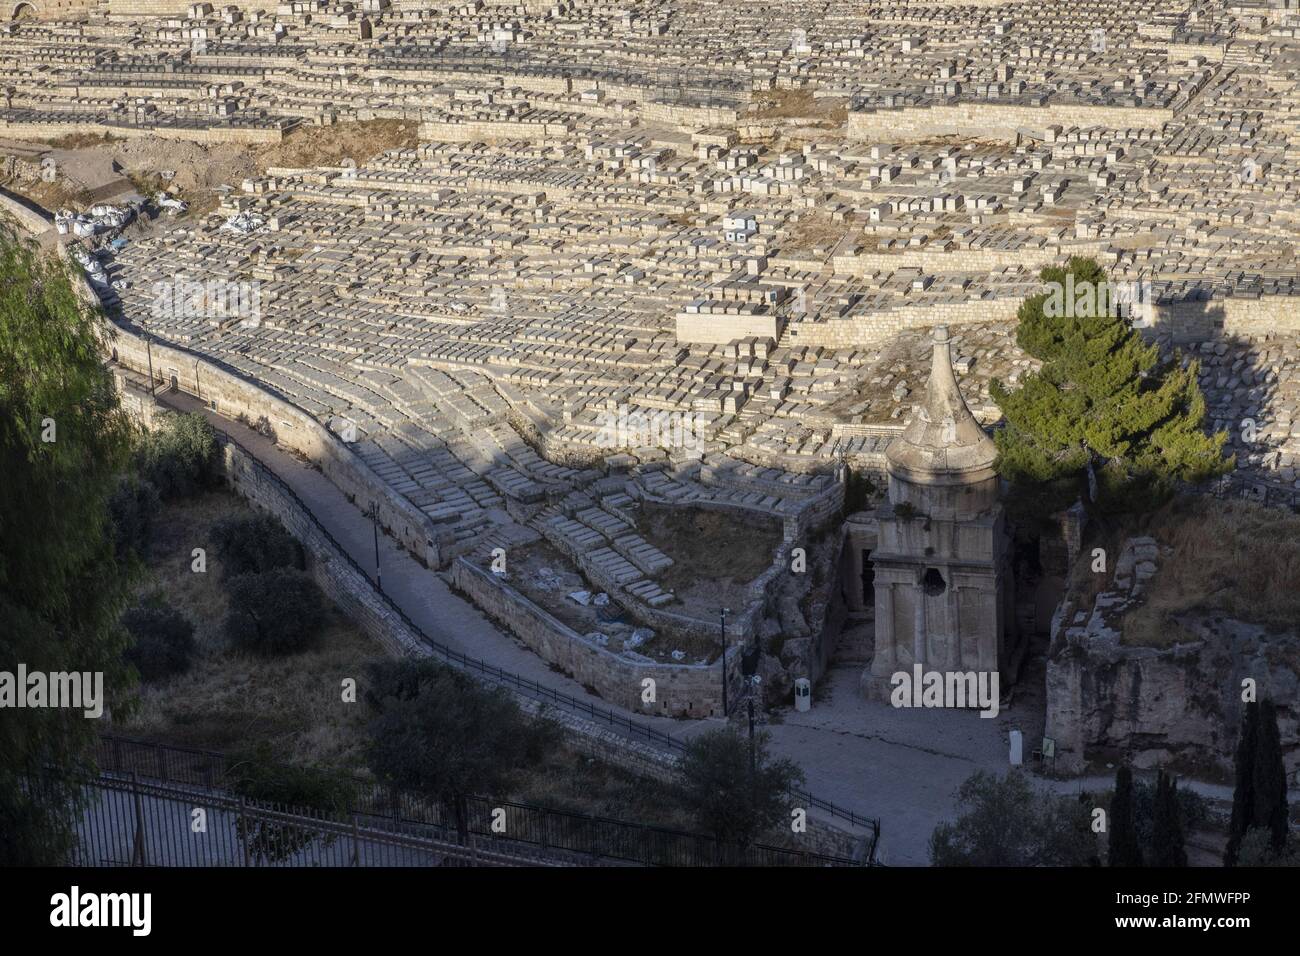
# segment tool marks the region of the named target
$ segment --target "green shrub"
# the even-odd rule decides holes
[[[226,517],[218,521],[210,531],[224,578],[230,579],[243,574],[267,572],[279,568],[304,568],[303,552],[299,544],[273,516],[257,514]]]
[[[511,696],[499,688],[485,687],[464,674],[430,660],[379,661],[369,666],[365,699],[374,716],[369,727],[368,765],[378,779],[425,795],[448,806],[462,841],[467,841],[469,827],[465,799],[472,794],[503,794],[510,790],[520,769],[538,764],[559,742],[560,729],[552,719],[529,719]]]
[[[323,596],[314,581],[304,572],[296,569],[278,568],[262,574],[246,574],[230,579],[228,583],[230,611],[224,623],[224,630],[231,643],[238,649],[268,656],[278,656],[299,653],[318,643],[325,617]]]
[[[1272,831],[1266,827],[1253,827],[1247,830],[1240,844],[1235,865],[1242,867],[1300,867],[1300,843],[1291,837],[1281,850],[1274,849]]]
[[[219,450],[214,429],[200,413],[168,415],[160,428],[146,435],[137,453],[137,464],[140,475],[157,488],[161,497],[166,500],[191,496],[216,484]]]
[[[120,560],[124,560],[130,555],[143,556],[147,548],[152,528],[153,518],[159,508],[160,497],[156,488],[149,482],[134,476],[123,476],[109,499],[108,505],[112,523],[115,552]]]
[[[358,791],[357,782],[343,772],[327,768],[298,767],[274,761],[269,745],[263,742],[256,747],[233,755],[230,783],[235,792],[259,804],[290,810],[308,810],[325,819],[342,821],[348,819],[348,811],[355,805]],[[241,818],[236,825],[237,835],[255,860],[274,863],[286,861],[318,839],[327,847],[336,841],[338,836],[331,834],[322,836],[314,828],[260,819],[250,815]]]
[[[1090,829],[1090,807],[1096,803],[1085,793],[1076,798],[1037,791],[1023,771],[1012,770],[1004,776],[977,770],[958,788],[957,797],[962,814],[954,823],[943,822],[933,831],[930,842],[931,863],[936,866],[1080,866],[1099,864],[1099,842]]]
[[[787,758],[772,758],[768,751],[769,734],[761,731],[748,741],[730,727],[702,733],[690,739],[680,761],[681,781],[679,788],[682,801],[699,825],[729,847],[746,847],[787,818],[790,787],[803,783],[804,777],[799,767]]]
[[[127,659],[134,665],[144,681],[149,682],[160,680],[189,670],[195,649],[193,624],[173,607],[162,603],[154,604],[146,603],[127,610],[122,617],[122,624],[134,639],[134,643],[126,652]]]

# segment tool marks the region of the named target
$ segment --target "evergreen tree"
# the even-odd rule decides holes
[[[1246,703],[1241,736],[1235,755],[1235,783],[1228,838],[1224,860],[1225,866],[1235,865],[1240,845],[1252,823],[1255,806],[1255,760],[1258,747],[1259,727],[1259,708],[1257,702]]]
[[[790,759],[770,757],[768,749],[769,734],[760,732],[749,742],[732,728],[727,727],[697,735],[688,742],[680,762],[682,801],[698,824],[716,837],[726,850],[742,849],[753,843],[766,831],[789,819],[789,788],[803,783],[803,772]]]
[[[940,823],[930,835],[930,862],[936,866],[1096,866],[1099,839],[1091,829],[1090,808],[1078,799],[1039,791],[1022,771],[1013,771],[1002,777],[979,770],[966,779],[955,794],[963,814],[953,822]]]
[[[516,784],[519,772],[538,763],[546,749],[554,746],[554,723],[526,716],[512,697],[500,689],[482,686],[466,675],[430,659],[407,658],[370,664],[365,698],[373,716],[369,727],[368,766],[379,780],[425,794],[445,805],[456,825],[461,843],[469,843],[470,824],[468,796],[506,793]]]
[[[0,228],[0,670],[15,674],[20,663],[32,672],[102,672],[107,703],[114,703],[130,680],[123,654],[128,639],[117,623],[129,594],[130,561],[118,545],[109,506],[130,455],[132,432],[100,353],[101,320],[78,299],[62,261],[40,255],[35,246]],[[70,771],[88,768],[98,722],[69,707],[7,708],[0,720],[0,865],[46,865],[65,862],[83,790]]]
[[[1144,864],[1135,826],[1132,771],[1126,764],[1117,769],[1114,793],[1111,800],[1108,825],[1108,865],[1112,867],[1139,867]]]
[[[1150,858],[1152,866],[1169,867],[1187,866],[1187,858],[1184,846],[1184,839],[1175,781],[1161,770],[1158,775],[1153,814],[1152,843]]]
[[[1010,500],[1022,521],[1040,520],[1084,496],[1092,499],[1089,470],[1095,475],[1097,491],[1094,506],[1104,512],[1148,511],[1171,493],[1176,482],[1198,482],[1224,473],[1233,463],[1222,455],[1227,433],[1204,434],[1205,402],[1197,382],[1198,363],[1161,362],[1158,346],[1146,343],[1125,319],[1099,306],[1112,294],[1103,267],[1088,259],[1072,258],[1065,268],[1045,268],[1040,277],[1055,288],[1097,290],[1092,302],[1066,303],[1067,309],[1048,307],[1054,296],[1046,292],[1025,300],[1018,312],[1017,344],[1044,364],[1012,392],[995,380],[990,391],[1007,420],[996,436],[1000,471],[1017,490]]]
[[[1270,847],[1277,853],[1285,848],[1288,831],[1287,785],[1275,705],[1269,699],[1260,703],[1256,754],[1253,767],[1254,781],[1254,809],[1250,825],[1267,829],[1271,835]]]

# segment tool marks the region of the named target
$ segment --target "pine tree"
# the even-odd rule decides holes
[[[1072,258],[1066,268],[1045,268],[1040,277],[1055,288],[1097,289],[1096,300],[1065,311],[1047,307],[1053,296],[1043,293],[1025,300],[1018,312],[1017,344],[1044,364],[1013,392],[994,380],[991,391],[1008,424],[996,434],[1000,471],[1015,486],[1014,507],[1020,519],[1043,518],[1090,493],[1089,468],[1095,474],[1098,493],[1093,505],[1105,512],[1148,511],[1171,493],[1177,481],[1195,483],[1225,473],[1233,464],[1222,456],[1227,433],[1204,434],[1205,402],[1197,382],[1198,362],[1162,361],[1156,344],[1147,344],[1125,319],[1097,306],[1112,294],[1104,269],[1091,259]]]
[[[1150,860],[1153,866],[1168,867],[1182,867],[1187,865],[1180,811],[1177,798],[1176,785],[1173,778],[1159,771],[1153,810],[1152,841]]]
[[[1235,865],[1239,848],[1244,837],[1251,824],[1255,807],[1255,765],[1259,733],[1259,707],[1255,701],[1246,703],[1241,736],[1235,755],[1235,783],[1232,809],[1229,826],[1229,835],[1225,851],[1224,862],[1225,866]]]
[[[1108,841],[1108,865],[1112,867],[1139,867],[1143,865],[1143,859],[1135,828],[1132,771],[1126,764],[1117,769],[1114,792],[1110,803]]]
[[[1288,816],[1286,775],[1282,757],[1275,705],[1269,699],[1260,703],[1256,754],[1253,767],[1254,781],[1254,809],[1250,825],[1268,829],[1271,836],[1270,847],[1278,853],[1285,848],[1288,829]]]

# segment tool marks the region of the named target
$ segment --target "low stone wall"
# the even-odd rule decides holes
[[[678,343],[724,344],[748,337],[779,339],[781,321],[775,314],[687,313],[683,312],[675,316],[675,333]]]
[[[301,506],[278,483],[269,477],[258,462],[234,444],[226,443],[222,446],[223,470],[230,487],[258,508],[275,516],[302,545],[309,558],[308,569],[315,581],[344,614],[392,656],[430,656],[430,650],[424,642],[379,595],[367,578],[340,553]]]
[[[987,138],[996,137],[1014,141],[1020,128],[1043,132],[1053,125],[1069,128],[1104,127],[1119,129],[1134,128],[1158,128],[1174,120],[1174,111],[1166,108],[1092,106],[1084,104],[1061,104],[1038,106],[1010,103],[1004,104],[971,102],[954,104],[849,112],[846,135],[851,139],[880,139],[885,141],[957,134]]]
[[[946,250],[935,244],[930,248],[892,252],[871,252],[837,255],[832,258],[832,267],[837,276],[867,277],[875,273],[888,273],[907,268],[918,268],[927,273],[958,272],[990,272],[1012,267],[1021,267],[1035,271],[1069,257],[1058,246],[1045,244],[1037,246],[1027,245],[1009,249],[984,249],[954,248]],[[1069,254],[1095,256],[1103,249],[1102,243],[1088,243],[1070,247]]]
[[[119,138],[140,138],[147,137],[190,141],[203,144],[228,143],[251,145],[281,143],[285,131],[272,127],[229,127],[217,124],[207,127],[131,125],[106,125],[95,121],[47,123],[0,121],[0,132],[9,137],[26,140],[37,139],[55,139],[75,134],[101,135],[107,133]]]
[[[38,236],[54,227],[52,218],[48,219],[10,194],[6,190],[0,189],[0,211],[14,219],[22,230],[34,236]]]
[[[989,322],[1014,321],[1022,300],[1017,298],[973,299],[967,301],[922,303],[908,307],[821,321],[805,321],[792,324],[789,329],[791,343],[800,346],[820,346],[833,349],[844,349],[881,342],[908,330],[942,324],[953,326]]]
[[[199,356],[153,339],[147,346],[143,338],[128,329],[114,325],[115,334],[104,346],[114,360],[125,367],[148,376],[151,363],[155,380],[176,387],[213,407],[220,414],[232,418],[242,415],[253,421],[265,417],[275,431],[276,443],[309,459],[363,511],[373,502],[378,503],[380,524],[416,558],[431,566],[441,566],[444,560],[440,549],[449,539],[449,532],[436,526],[426,515],[393,490],[327,428],[299,408]]]
[[[1014,322],[1023,299],[1016,297],[926,303],[922,300],[915,305],[843,318],[793,322],[786,331],[792,345],[845,349],[878,343],[908,330],[942,324],[952,326],[989,322]],[[1300,332],[1300,299],[1289,296],[1243,296],[1191,302],[1165,303],[1152,306],[1152,334],[1163,342],[1176,345],[1196,344],[1225,335],[1257,336],[1287,332]]]
[[[721,715],[721,687],[720,664],[704,665],[668,664],[630,660],[588,640],[500,579],[466,559],[460,557],[451,564],[452,583],[489,616],[510,631],[538,655],[610,703],[636,713],[660,716],[701,718]],[[649,704],[642,701],[646,679],[654,681],[655,701]],[[733,645],[728,656],[734,659],[740,651]],[[738,671],[733,659],[732,675]]]
[[[1153,331],[1158,339],[1174,344],[1196,344],[1225,336],[1241,335],[1246,337],[1300,332],[1300,299],[1290,296],[1238,296],[1204,301],[1163,304],[1155,308]]]

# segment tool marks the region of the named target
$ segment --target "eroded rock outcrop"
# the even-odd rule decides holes
[[[1182,614],[1172,622],[1186,639],[1161,647],[1123,643],[1124,616],[1142,603],[1145,586],[1157,572],[1161,548],[1152,538],[1135,538],[1127,541],[1116,567],[1113,585],[1085,607],[1067,599],[1056,612],[1047,669],[1047,735],[1057,740],[1058,770],[1080,773],[1089,757],[1126,755],[1137,767],[1176,764],[1230,773],[1241,720],[1243,680],[1254,679],[1259,699],[1270,698],[1277,704],[1286,765],[1291,776],[1300,768],[1300,634],[1275,632],[1256,625],[1208,613]]]

